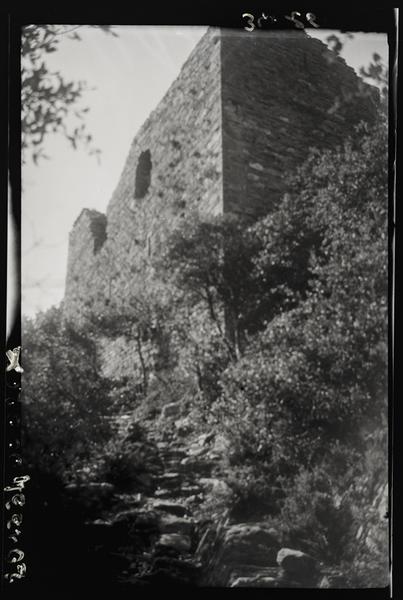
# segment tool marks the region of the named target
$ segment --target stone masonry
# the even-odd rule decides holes
[[[83,322],[87,314],[102,314],[113,298],[128,299],[146,278],[150,256],[160,249],[166,235],[193,210],[203,215],[234,213],[254,218],[269,212],[287,190],[287,180],[307,156],[310,148],[332,147],[343,142],[357,122],[374,114],[378,96],[373,88],[364,84],[351,68],[319,41],[308,37],[303,31],[271,32],[257,31],[253,33],[211,28],[195,47],[168,91],[135,136],[120,178],[105,215],[93,210],[84,209],[75,222],[70,237],[64,308],[66,317]],[[335,111],[337,102],[342,107]]]

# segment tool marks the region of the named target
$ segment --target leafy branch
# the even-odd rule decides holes
[[[49,133],[62,133],[75,150],[81,144],[90,155],[99,156],[101,151],[93,145],[92,135],[87,131],[84,119],[90,108],[80,106],[84,93],[90,89],[85,81],[67,81],[59,71],[53,72],[49,70],[46,61],[47,55],[57,51],[62,37],[78,41],[82,39],[77,30],[82,26],[46,25],[29,25],[22,28],[21,51],[21,126],[22,162],[26,162],[28,153],[36,165],[41,158],[49,158],[44,152],[44,142]],[[105,33],[117,36],[110,26],[96,26]]]

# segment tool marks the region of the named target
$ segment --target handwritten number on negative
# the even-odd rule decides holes
[[[287,15],[284,17],[288,20],[293,22],[294,23],[296,28],[300,29],[304,29],[304,25],[302,21],[299,20],[295,17],[301,17],[301,13],[296,11],[292,11],[291,14],[291,16]]]
[[[309,12],[306,14],[306,18],[307,20],[312,26],[317,28],[321,26],[316,22],[316,17],[314,13]]]
[[[254,30],[256,26],[255,27],[254,21],[254,17],[252,14],[248,13],[245,13],[241,15],[243,16],[241,17],[249,19],[248,20],[248,26],[243,27],[246,31],[250,31],[250,32]]]

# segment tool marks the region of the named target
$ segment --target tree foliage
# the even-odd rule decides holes
[[[27,25],[22,28],[21,47],[21,99],[22,113],[21,117],[22,149],[23,161],[30,153],[35,164],[41,158],[47,158],[44,149],[44,142],[49,133],[62,133],[75,149],[80,145],[84,146],[90,154],[99,155],[100,151],[92,144],[92,136],[87,130],[84,120],[89,108],[80,103],[89,87],[85,81],[67,81],[60,71],[50,72],[47,63],[47,55],[56,52],[63,38],[80,41],[79,26],[43,25]],[[102,31],[115,35],[110,26],[98,26]]]
[[[256,261],[264,273],[277,264],[296,264],[294,256],[305,256],[304,268],[299,271],[306,283],[296,294],[289,290],[296,303],[290,309],[278,312],[250,342],[242,358],[235,364],[230,364],[220,377],[221,397],[213,404],[212,420],[219,431],[224,430],[231,441],[230,452],[233,486],[245,510],[252,502],[264,512],[273,514],[279,510],[279,524],[291,523],[295,534],[300,526],[300,540],[309,538],[312,551],[336,562],[347,557],[347,542],[354,557],[354,537],[373,496],[366,485],[356,494],[357,482],[370,474],[367,457],[374,452],[382,456],[384,472],[373,476],[376,481],[386,481],[386,445],[377,434],[385,435],[387,408],[387,330],[388,318],[387,295],[387,135],[381,122],[377,128],[360,127],[357,143],[349,142],[336,151],[313,154],[297,175],[290,193],[273,214],[256,224],[255,230],[266,242]],[[385,573],[386,548],[384,544],[376,556],[381,570]],[[327,487],[321,492],[315,472],[327,476]],[[369,548],[361,548],[361,563]],[[376,530],[383,523],[371,523]],[[337,494],[345,499],[338,505]]]
[[[26,319],[23,326],[24,365],[23,386],[23,422],[25,458],[29,465],[66,479],[74,473],[75,468],[83,465],[98,444],[103,444],[111,432],[107,416],[111,413],[110,386],[103,376],[100,366],[98,355],[94,341],[68,323],[63,322],[60,309],[53,308],[32,320]]]

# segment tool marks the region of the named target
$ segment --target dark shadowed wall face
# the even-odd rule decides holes
[[[308,37],[303,31],[255,31],[248,36],[236,31],[223,33],[221,47],[224,211],[254,216],[267,214],[276,204],[287,189],[287,179],[306,158],[311,148],[333,147],[342,143],[351,132],[353,125],[364,117],[371,118],[375,114],[377,91],[359,80],[353,69],[333,53],[321,42]]]

